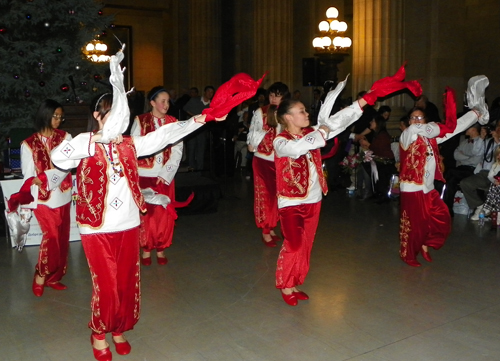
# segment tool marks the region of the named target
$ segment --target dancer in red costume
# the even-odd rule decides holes
[[[274,161],[273,141],[277,134],[281,131],[279,125],[274,118],[270,121],[268,110],[270,105],[278,106],[282,101],[290,98],[289,87],[280,81],[271,85],[268,90],[270,104],[258,109],[252,118],[247,139],[248,147],[250,152],[254,152],[254,156],[252,164],[253,168],[254,186],[254,211],[256,224],[258,228],[262,229],[262,242],[269,247],[276,247],[276,242],[280,240],[274,231],[278,221],[278,213],[276,193],[276,173]]]
[[[37,186],[33,195],[37,201],[33,206],[33,211],[43,233],[32,286],[33,293],[38,297],[42,296],[45,285],[59,291],[68,288],[60,282],[66,271],[69,247],[70,223],[70,207],[72,183],[71,174],[55,169],[50,159],[50,151],[66,139],[71,139],[70,134],[58,129],[63,120],[64,115],[62,106],[54,100],[47,99],[40,105],[35,120],[34,127],[37,132],[21,143],[21,165],[24,179],[34,177],[32,184]]]
[[[184,122],[177,122],[164,125],[157,130],[144,136],[123,137],[119,136],[108,144],[100,143],[103,136],[102,130],[109,116],[113,99],[111,94],[104,94],[95,103],[92,109],[94,119],[99,123],[99,132],[82,133],[70,141],[66,141],[51,152],[52,160],[56,166],[62,169],[77,168],[78,197],[77,202],[77,219],[84,249],[89,265],[93,284],[92,309],[92,317],[89,326],[92,330],[92,341],[95,358],[99,360],[111,360],[111,353],[105,339],[106,333],[112,333],[117,352],[121,354],[129,354],[131,347],[123,336],[124,332],[133,328],[140,316],[140,295],[139,236],[140,212],[145,212],[146,208],[143,196],[139,187],[138,162],[137,157],[153,154],[182,138],[203,125],[206,116],[198,116]]]
[[[151,252],[154,248],[157,253],[157,263],[164,266],[168,261],[163,251],[172,244],[175,219],[175,210],[171,203],[167,206],[148,203],[146,198],[147,212],[141,216],[140,244],[143,249],[141,263],[146,266],[151,265]],[[182,160],[183,146],[182,141],[161,150],[153,155],[139,159],[139,174],[140,188],[145,189],[149,188],[158,194],[166,195],[173,202],[175,198],[175,190],[174,177]],[[156,86],[147,94],[152,108],[151,112],[137,116],[132,126],[131,135],[145,135],[157,129],[162,125],[179,121],[177,119],[167,114],[170,98],[168,93],[162,86]]]
[[[319,218],[322,196],[327,193],[327,185],[322,170],[321,154],[319,149],[325,145],[327,140],[339,134],[360,117],[366,104],[374,104],[378,97],[383,97],[406,87],[419,96],[421,89],[418,82],[403,82],[404,68],[402,67],[395,76],[378,80],[364,97],[331,116],[330,112],[337,97],[346,85],[347,79],[339,83],[335,89],[329,92],[318,116],[318,125],[313,127],[309,126],[309,117],[302,102],[291,100],[284,101],[277,107],[272,105],[269,110],[270,117],[274,117],[285,129],[274,140],[279,217],[284,240],[277,262],[276,279],[276,287],[280,289],[284,301],[289,305],[294,306],[298,304],[298,300],[306,300],[310,297],[296,287],[303,283],[309,270],[310,257]]]
[[[425,261],[432,262],[428,247],[438,249],[442,247],[451,230],[451,218],[447,207],[434,188],[434,179],[445,182],[439,165],[439,156],[438,145],[465,130],[478,121],[482,124],[487,123],[489,117],[484,97],[485,88],[490,84],[485,76],[476,76],[469,80],[467,93],[469,112],[457,120],[456,113],[455,96],[451,88],[447,88],[445,99],[446,120],[444,124],[431,122],[427,123],[425,111],[417,107],[412,109],[410,113],[410,126],[403,131],[400,138],[400,157],[401,161],[400,180],[401,201],[400,210],[400,258],[409,265],[415,267],[422,266],[416,259],[420,251]]]

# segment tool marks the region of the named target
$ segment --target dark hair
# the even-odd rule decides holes
[[[410,123],[409,125],[409,116],[403,116],[405,117],[401,117],[399,121],[404,123],[404,124],[406,128],[409,127]]]
[[[204,88],[204,92],[205,92],[210,89],[212,89],[215,93],[215,88],[213,86],[209,85]]]
[[[387,130],[386,126],[387,120],[380,114],[373,118],[373,121],[375,121],[376,127],[374,131],[376,132],[374,133],[380,133],[381,131],[385,131]]]
[[[378,110],[378,114],[382,115],[383,113],[387,112],[391,113],[392,112],[392,108],[391,110],[390,106],[386,105],[382,105]]]
[[[478,123],[476,123],[469,127],[470,128],[475,128],[478,133],[480,133],[481,129],[481,125]]]
[[[63,109],[62,105],[56,101],[51,99],[45,99],[40,105],[36,114],[34,122],[34,128],[37,133],[45,129],[52,129],[52,118],[56,110],[59,108]]]
[[[357,94],[357,98],[361,98],[368,93],[366,92],[368,91],[361,91]]]
[[[263,88],[258,88],[255,96],[257,98],[261,95],[266,96],[266,90]]]
[[[99,112],[98,116],[101,120],[111,109],[113,101],[113,97],[111,93],[105,93],[95,97],[92,101],[90,108],[90,112],[88,124],[88,131],[92,131],[96,130],[98,124],[96,119],[93,114],[95,112]]]
[[[147,99],[150,101],[154,101],[159,94],[163,92],[166,92],[168,95],[168,91],[162,86],[156,86],[150,90],[147,95]]]
[[[412,107],[408,113],[408,119],[410,119],[411,114],[416,111],[419,111],[423,113],[424,115],[425,122],[427,123],[427,116],[425,110],[423,108],[416,106]]]
[[[269,105],[267,120],[267,124],[271,126],[276,127],[278,123],[284,125],[286,128],[286,123],[284,119],[284,115],[289,113],[290,109],[297,104],[302,104],[301,100],[291,99],[286,99],[281,102],[279,106],[273,105]]]
[[[268,89],[268,95],[272,93],[278,96],[282,96],[282,100],[289,99],[291,95],[290,94],[289,89],[287,85],[281,82],[274,82]]]

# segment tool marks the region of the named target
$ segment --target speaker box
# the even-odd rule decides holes
[[[315,58],[303,58],[302,61],[303,86],[318,86],[317,71],[317,59]]]

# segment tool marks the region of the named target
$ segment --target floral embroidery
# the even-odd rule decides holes
[[[400,257],[404,259],[406,258],[408,250],[408,246],[409,234],[411,231],[411,224],[408,216],[407,215],[406,211],[403,211],[400,221],[400,233],[399,231],[400,237]]]

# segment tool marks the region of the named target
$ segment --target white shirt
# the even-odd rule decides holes
[[[264,125],[263,115],[262,108],[260,108],[255,111],[250,124],[249,131],[247,137],[247,143],[253,147],[254,151],[254,156],[266,160],[274,162],[274,154],[273,152],[269,155],[264,154],[257,151],[259,145],[262,141],[266,135],[267,131],[263,129]],[[281,125],[279,123],[276,129],[276,134],[281,133],[282,129]]]
[[[478,135],[476,138],[468,140],[468,139],[463,140],[455,150],[454,153],[454,157],[457,162],[457,166],[471,166],[476,167],[482,161],[484,154],[484,141]]]
[[[139,226],[140,222],[140,212],[134,200],[126,178],[117,176],[109,162],[107,162],[107,169],[108,181],[102,227],[97,230],[85,225],[79,225],[80,234],[88,234],[118,232],[123,231]],[[190,120],[177,122],[164,125],[157,130],[149,133],[144,136],[132,136],[138,157],[150,155],[164,148],[169,144],[175,143],[193,131],[200,128],[203,124],[195,123],[192,117]],[[51,156],[53,163],[61,169],[69,169],[77,167],[82,159],[95,155],[95,146],[108,146],[102,144],[90,143],[92,133],[82,133],[70,141],[65,141],[52,151]]]
[[[63,193],[59,187],[61,183],[67,175],[69,173],[56,169],[45,170],[48,180],[47,189],[51,191],[49,199],[45,201],[38,200],[38,186],[33,185],[30,190],[35,201],[23,207],[27,208],[36,208],[38,202],[50,208],[57,208],[63,206],[71,201],[71,195],[72,191],[71,187]],[[33,159],[33,154],[31,148],[23,141],[21,144],[21,163],[23,178],[25,180],[31,177],[37,177],[35,165]],[[66,140],[71,140],[71,135],[66,132]],[[50,155],[50,150],[48,150],[48,151]]]
[[[183,142],[181,141],[171,146],[171,156],[163,166],[163,149],[162,149],[154,154],[154,162],[152,168],[144,168],[138,167],[139,175],[143,177],[159,177],[165,180],[165,183],[169,185],[171,183],[175,176],[181,163],[183,150]],[[136,117],[132,126],[131,131],[131,136],[141,136],[141,125],[138,117]],[[155,124],[155,130],[160,127],[160,119],[153,116],[154,126]]]
[[[362,109],[357,101],[345,108],[325,119],[321,119],[321,123],[326,125],[331,129],[327,136],[323,130],[319,129],[320,124],[313,127],[315,131],[310,133],[306,136],[299,139],[289,140],[278,135],[273,142],[273,146],[277,157],[288,157],[296,159],[302,155],[307,154],[310,150],[320,148],[326,144],[326,140],[334,137],[339,134],[358,119],[362,114]],[[278,208],[308,203],[314,203],[319,202],[322,198],[322,190],[319,181],[319,176],[311,157],[307,158],[309,169],[309,187],[306,199],[288,198],[278,196]]]
[[[317,126],[315,126],[316,130],[299,139],[290,140],[278,135],[273,142],[276,156],[280,158],[285,157],[296,159],[305,154],[309,170],[308,188],[306,198],[290,198],[284,197],[278,194],[278,209],[282,208],[302,204],[318,203],[322,198],[322,190],[319,181],[319,176],[311,155],[309,151],[315,149],[323,147],[326,143],[325,139],[324,132],[317,130]]]
[[[413,124],[404,130],[400,137],[400,144],[402,149],[407,150],[410,145],[420,136],[427,140],[427,138],[436,138],[436,142],[439,144],[460,133],[478,121],[477,115],[474,111],[470,111],[457,120],[457,125],[455,131],[447,134],[443,137],[437,137],[440,133],[440,129],[438,124],[433,122],[424,124]],[[400,183],[400,190],[404,192],[412,192],[421,191],[427,193],[434,189],[434,177],[437,165],[436,160],[429,142],[427,142],[427,153],[429,154],[424,165],[424,184],[419,184],[402,181]]]

